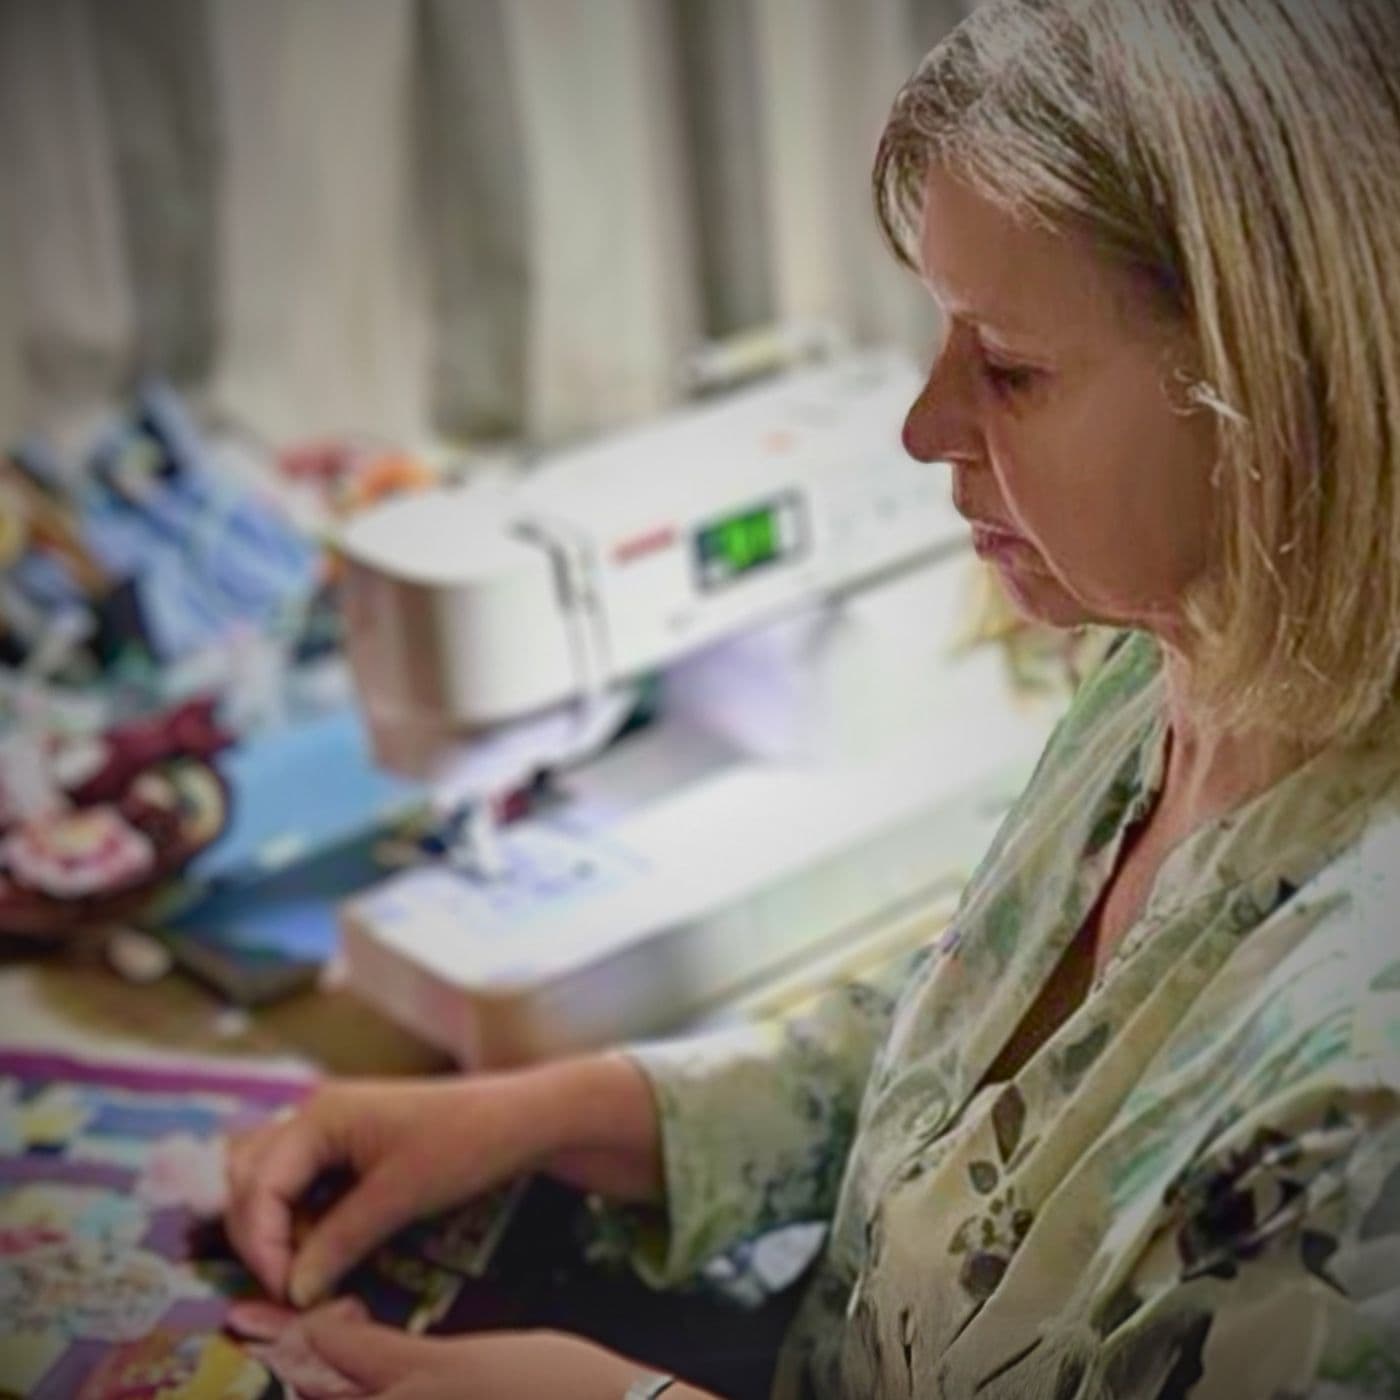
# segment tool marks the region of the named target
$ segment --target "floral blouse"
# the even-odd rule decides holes
[[[797,1019],[633,1048],[660,1102],[668,1196],[666,1236],[637,1251],[637,1266],[658,1285],[679,1280],[740,1240],[787,1222],[830,1218],[832,1230],[778,1365],[778,1397],[1174,1397],[1217,1400],[1400,1395],[1400,757],[1394,745],[1327,751],[1176,848],[1162,867],[1146,907],[1079,1007],[1009,1081],[982,1085],[986,1074],[1100,896],[1128,831],[1150,806],[1162,776],[1166,735],[1159,653],[1149,637],[1130,633],[1074,701],[941,940],[869,984],[842,986]]]

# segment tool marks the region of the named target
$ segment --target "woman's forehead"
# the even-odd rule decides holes
[[[963,180],[936,169],[926,179],[919,249],[922,279],[947,314],[1005,340],[1062,340],[1077,335],[1118,328],[1122,316],[1115,270],[1082,241],[1022,221]]]

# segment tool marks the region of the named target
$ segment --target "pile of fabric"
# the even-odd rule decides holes
[[[76,930],[131,916],[221,836],[237,798],[220,757],[236,743],[255,743],[269,714],[286,719],[289,678],[339,654],[340,631],[335,564],[324,535],[337,516],[399,491],[424,489],[439,480],[437,471],[402,452],[329,442],[250,460],[206,439],[177,393],[163,383],[143,386],[128,412],[111,422],[79,460],[67,461],[40,439],[28,439],[0,458],[0,937],[52,941]]]
[[[215,721],[213,699],[192,701],[153,719],[119,726],[92,738],[69,739],[30,730],[11,737],[0,752],[0,932],[11,938],[49,939],[116,919],[134,910],[221,834],[228,820],[229,792],[213,760],[234,738]]]

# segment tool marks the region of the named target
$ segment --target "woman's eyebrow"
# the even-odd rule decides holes
[[[1047,329],[1033,327],[1022,322],[965,311],[953,314],[950,318],[966,326],[976,334],[979,340],[1008,351],[1024,350],[1031,353],[1049,348],[1054,338]]]
[[[1012,308],[997,304],[988,298],[958,294],[926,277],[925,284],[937,305],[950,321],[959,322],[974,330],[984,331],[1000,338],[1020,340],[1043,338],[1044,332],[1026,323],[1024,316],[1017,316]]]
[[[1048,348],[1057,341],[1053,326],[1029,324],[1023,315],[1018,316],[1013,308],[995,302],[992,298],[957,290],[935,280],[925,273],[921,280],[944,316],[951,323],[960,324],[978,335],[1003,345],[1008,351],[1023,347],[1028,351]]]

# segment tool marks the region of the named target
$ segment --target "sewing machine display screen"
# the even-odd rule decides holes
[[[800,551],[802,540],[800,502],[794,493],[773,501],[750,507],[701,526],[695,533],[696,555],[701,586],[706,589],[723,586],[766,566],[794,556]]]

